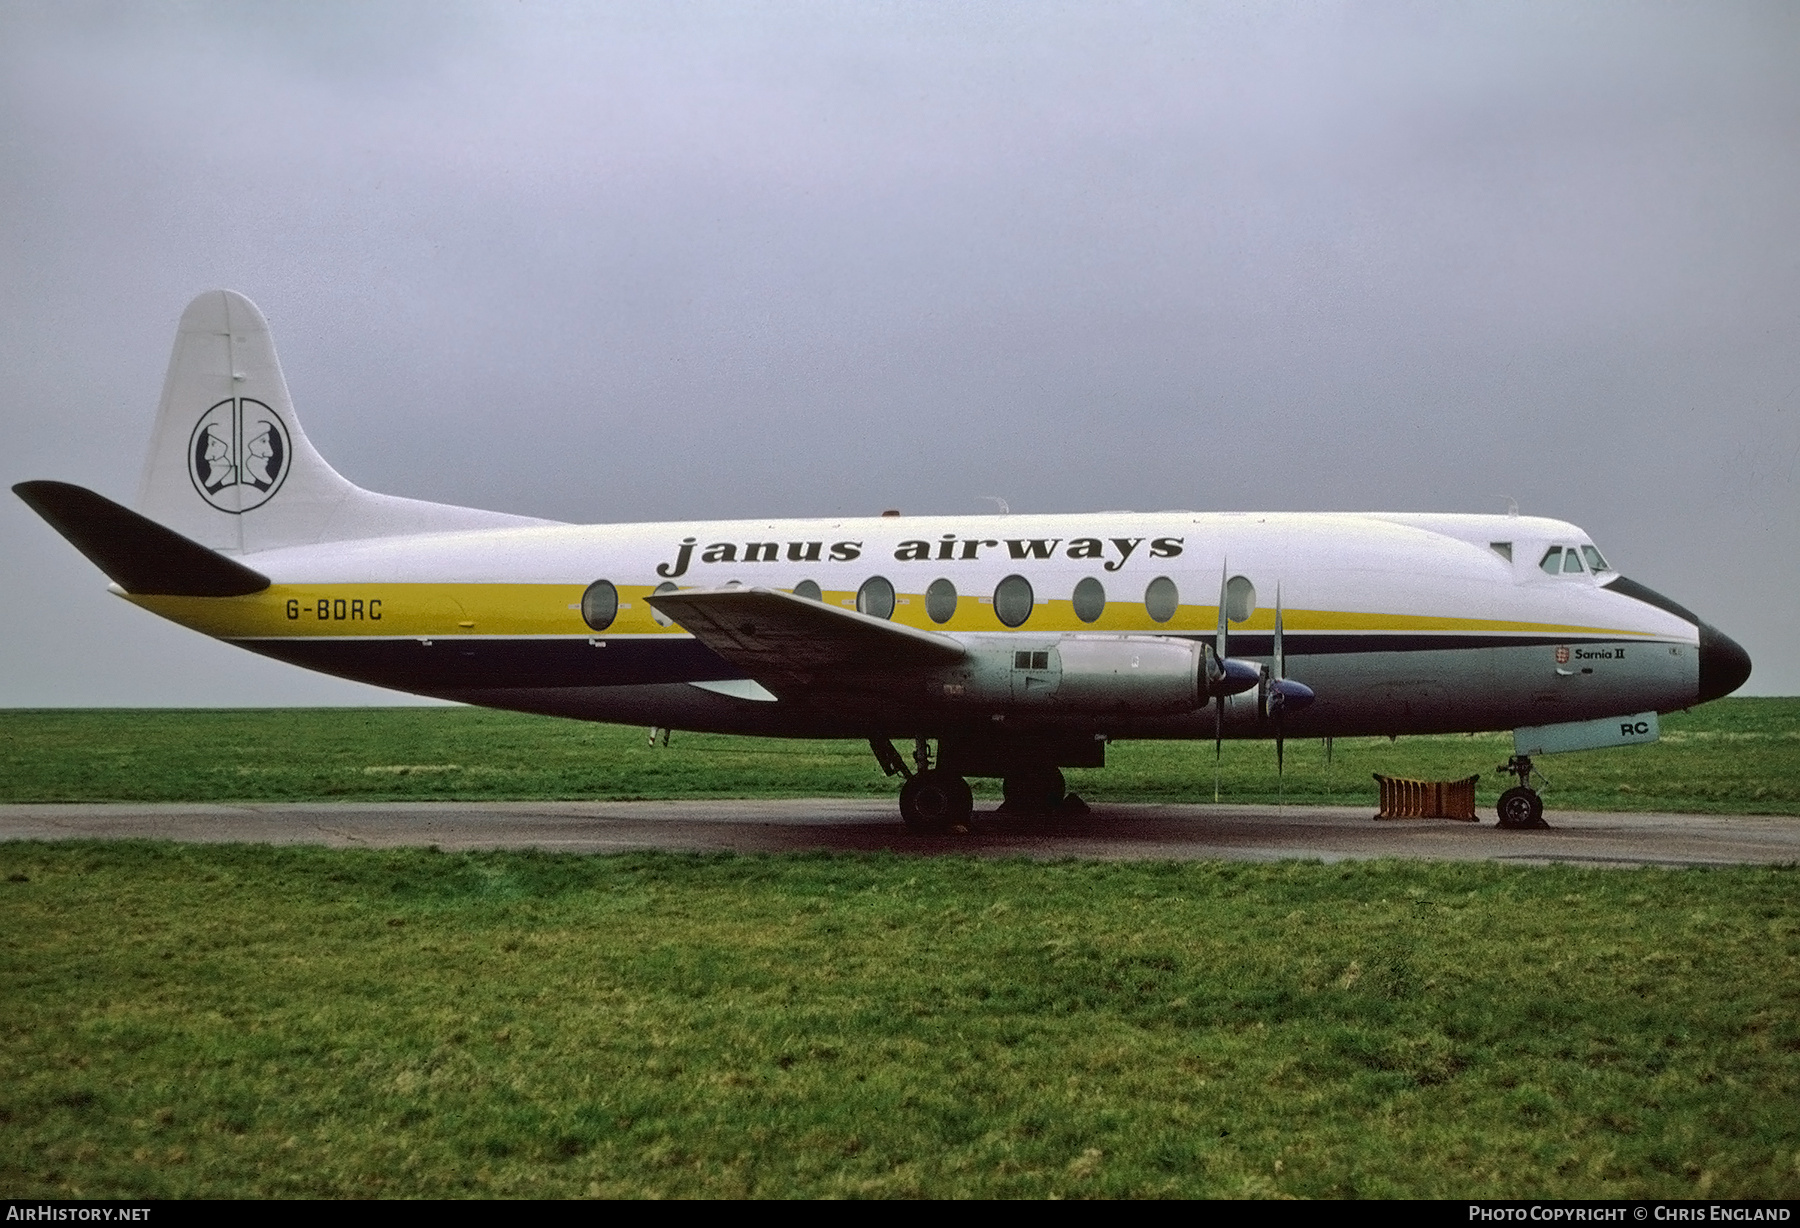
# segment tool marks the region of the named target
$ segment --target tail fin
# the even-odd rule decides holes
[[[143,515],[207,547],[233,553],[250,553],[287,546],[404,534],[546,524],[543,520],[380,495],[355,486],[332,469],[307,440],[293,409],[265,318],[249,300],[233,291],[204,292],[189,305],[181,320],[137,501]]]

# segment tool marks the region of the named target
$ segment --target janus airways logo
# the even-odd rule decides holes
[[[247,398],[231,398],[217,403],[198,419],[188,446],[190,476],[197,491],[211,506],[234,515],[258,507],[274,495],[286,476],[291,459],[291,447],[284,428],[275,412],[262,402]]]
[[[1570,658],[1570,651],[1568,647],[1564,646],[1558,646],[1555,650],[1555,660],[1558,665],[1568,664]]]

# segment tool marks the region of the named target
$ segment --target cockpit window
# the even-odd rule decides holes
[[[1547,548],[1539,563],[1540,569],[1551,575],[1581,574],[1590,571],[1596,574],[1610,570],[1609,565],[1593,545],[1567,546],[1554,545]],[[1585,556],[1586,566],[1582,565]]]

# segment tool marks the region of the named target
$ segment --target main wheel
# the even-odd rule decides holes
[[[1053,812],[1062,805],[1066,790],[1065,779],[1060,769],[1049,765],[1007,775],[1003,779],[1003,807],[1008,813],[1025,814],[1045,814]]]
[[[925,833],[941,833],[969,823],[973,809],[973,796],[970,787],[962,777],[939,769],[932,769],[912,777],[900,791],[900,808],[903,819],[910,830]]]
[[[1507,829],[1524,829],[1544,826],[1542,799],[1533,789],[1516,785],[1502,793],[1497,804],[1498,826]]]

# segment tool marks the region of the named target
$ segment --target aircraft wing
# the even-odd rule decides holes
[[[952,664],[966,655],[964,646],[952,638],[763,587],[688,590],[649,596],[647,602],[695,636],[700,642],[778,694],[914,668]]]

